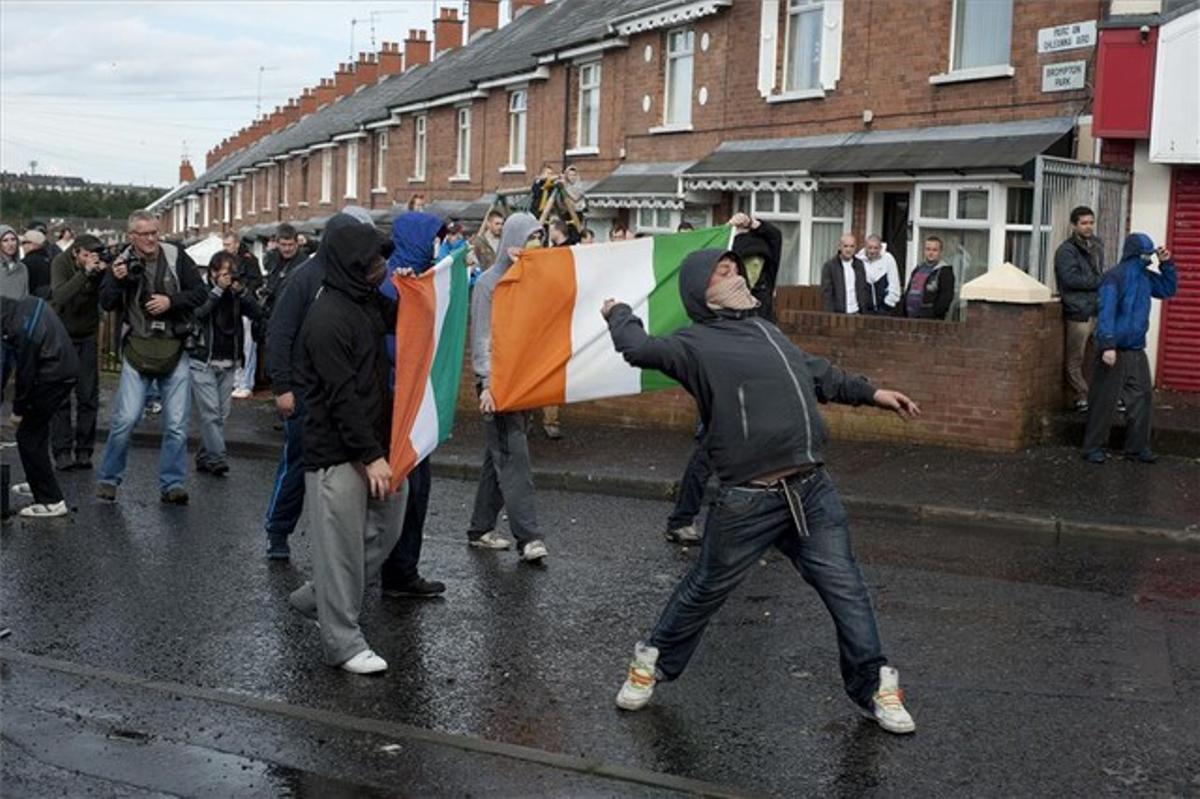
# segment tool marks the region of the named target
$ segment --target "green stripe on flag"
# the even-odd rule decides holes
[[[430,373],[430,380],[437,410],[439,431],[438,438],[439,444],[450,436],[459,389],[467,331],[468,305],[468,278],[465,260],[467,248],[462,248],[455,253],[453,263],[450,267],[450,299],[441,330],[438,335],[437,345]]]
[[[690,324],[679,294],[679,268],[683,259],[689,254],[697,250],[712,248],[727,250],[730,239],[730,228],[725,226],[654,237],[653,264],[655,287],[649,297],[647,332],[653,336],[664,336]],[[641,380],[642,392],[672,387],[677,384],[659,371],[643,370]]]

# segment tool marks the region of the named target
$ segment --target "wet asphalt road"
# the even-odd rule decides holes
[[[69,522],[6,522],[0,532],[0,625],[14,632],[0,643],[3,795],[285,795],[289,796],[456,795],[647,796],[709,791],[782,795],[1200,795],[1200,551],[1165,544],[861,523],[855,526],[857,548],[876,600],[882,634],[920,728],[915,736],[898,739],[859,719],[841,693],[831,624],[817,598],[782,559],[770,556],[722,609],[684,678],[659,690],[650,709],[623,715],[611,705],[634,641],[647,629],[693,555],[662,542],[663,503],[551,492],[538,495],[551,558],[544,569],[519,564],[513,554],[470,551],[463,535],[474,485],[436,480],[422,571],[450,586],[443,601],[370,600],[363,622],[369,641],[392,665],[383,678],[354,677],[320,665],[317,635],[283,600],[308,570],[308,548],[302,536],[290,565],[263,560],[260,524],[274,463],[239,459],[226,480],[191,478],[192,502],[186,509],[160,506],[148,450],[134,450],[131,473],[117,506],[95,503],[90,474],[72,473],[63,481],[75,511]]]

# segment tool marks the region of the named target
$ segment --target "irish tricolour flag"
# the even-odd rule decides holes
[[[390,455],[393,489],[398,488],[414,466],[427,456],[450,435],[457,398],[466,338],[468,307],[468,280],[464,247],[419,276],[391,278],[397,289],[399,302],[396,325],[396,375]]]
[[[649,334],[662,336],[690,323],[677,291],[679,266],[685,255],[702,248],[728,248],[731,229],[722,227],[606,244],[527,250],[496,287],[492,311],[491,391],[499,409],[510,411],[631,394],[668,387],[674,384],[661,373],[633,368],[615,351],[600,309],[604,300],[611,297],[629,304],[646,325]]]

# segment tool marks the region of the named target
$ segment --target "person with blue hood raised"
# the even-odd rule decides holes
[[[1097,359],[1094,365],[1088,399],[1089,410],[1083,446],[1083,457],[1093,464],[1103,464],[1113,416],[1121,399],[1126,403],[1125,458],[1153,464],[1158,458],[1149,447],[1150,440],[1153,384],[1145,349],[1152,298],[1167,299],[1176,293],[1178,280],[1171,254],[1165,247],[1156,247],[1150,237],[1143,233],[1133,233],[1125,239],[1120,262],[1103,276],[1098,291],[1096,342]],[[1157,258],[1158,272],[1151,268]]]
[[[383,563],[381,577],[383,595],[392,598],[434,598],[446,592],[443,582],[423,579],[418,571],[423,535],[423,529],[430,498],[432,479],[430,462],[427,457],[414,467],[407,478],[408,496],[402,531],[399,538]],[[409,211],[394,219],[392,230],[393,251],[388,262],[389,274],[398,271],[420,275],[435,264],[434,256],[438,235],[442,230],[442,221],[434,215],[418,211]],[[393,328],[386,337],[390,371],[389,390],[394,393],[396,342]],[[397,289],[388,278],[379,287],[379,292],[393,301],[398,300]]]

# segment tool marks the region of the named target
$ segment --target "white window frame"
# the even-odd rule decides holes
[[[267,167],[265,171],[265,186],[263,211],[267,211],[271,209],[274,196],[277,189],[276,184],[276,167],[274,164]]]
[[[785,11],[790,0],[761,0],[758,88],[761,96],[771,103],[820,99],[835,88],[840,78],[843,30],[844,0],[823,0],[823,12],[820,69],[819,88],[793,91],[780,90],[786,74],[788,31],[781,37],[779,32],[780,2],[785,3]],[[778,70],[780,42],[782,37],[785,67],[782,72]],[[786,24],[790,25],[790,14]]]
[[[641,207],[634,210],[633,217],[635,233],[659,234],[676,233],[681,219],[682,212],[676,209],[656,207]],[[648,224],[642,225],[643,215],[648,213],[653,220]],[[662,222],[665,215],[666,223]]]
[[[1013,0],[1008,0],[1010,8],[1008,53],[1005,63],[1001,64],[964,68],[957,68],[955,65],[959,55],[957,45],[957,27],[961,4],[965,0],[952,0],[952,10],[949,34],[949,56],[947,72],[929,77],[929,82],[936,85],[970,81],[1012,77],[1016,72],[1011,64],[1012,54],[1013,15],[1015,11]]]
[[[202,194],[203,214],[203,227],[208,228],[211,223],[211,206],[212,198],[207,194]]]
[[[231,196],[232,194],[230,186],[222,186],[222,207],[223,211],[222,216],[222,222],[226,224],[230,223],[231,219]]]
[[[525,158],[527,143],[528,90],[524,87],[510,92],[508,96],[508,157],[505,171],[525,171]]]
[[[357,139],[346,142],[345,188],[345,199],[357,199],[358,183],[359,144]]]
[[[471,156],[471,108],[467,106],[460,106],[455,109],[456,151],[456,174],[449,179],[453,181],[469,181]]]
[[[424,181],[426,177],[427,155],[427,137],[428,115],[422,114],[414,117],[414,163],[413,174],[409,181],[414,182]]]
[[[193,195],[187,199],[187,224],[188,228],[193,228],[198,227],[198,218],[199,196]]]
[[[1007,202],[1007,189],[1009,185],[1026,185],[1018,183],[1001,183],[993,181],[923,182],[914,183],[911,207],[912,233],[909,244],[909,264],[916,265],[923,261],[923,242],[927,230],[937,229],[986,231],[989,235],[987,260],[984,273],[1003,262],[1005,242]],[[981,220],[960,219],[957,214],[958,192],[965,191],[986,191],[988,195],[988,213],[986,218]],[[945,190],[950,192],[948,218],[925,217],[921,204],[921,192]],[[956,268],[956,290],[961,289],[962,276]]]
[[[825,5],[823,0],[786,0],[784,51],[782,77],[783,93],[797,94],[805,92],[819,92],[823,95],[820,65],[818,68],[816,85],[797,88],[788,86],[788,78],[791,68],[792,37],[795,32],[793,25],[793,17],[798,17],[805,14],[814,14],[820,17],[819,29],[822,33],[823,40]],[[823,49],[824,42],[819,42]]]
[[[389,145],[389,131],[384,128],[375,131],[375,171],[373,191],[386,191],[386,158]]]
[[[689,26],[667,30],[664,46],[665,69],[664,74],[664,103],[662,128],[667,129],[690,129],[692,124],[692,96],[695,79],[695,30]],[[673,67],[683,58],[691,59],[691,83],[686,87],[688,98],[686,119],[671,119],[672,93],[671,78]],[[690,39],[692,45],[684,51],[672,52],[671,47],[672,38],[682,36],[685,42]]]
[[[332,202],[333,187],[333,148],[325,148],[321,150],[321,171],[320,202],[323,204],[328,204]]]
[[[781,264],[779,272],[781,278],[788,275],[793,268],[800,282],[788,283],[780,281],[778,285],[817,285],[812,280],[812,229],[814,223],[828,223],[841,222],[844,230],[851,230],[853,211],[853,190],[851,184],[830,183],[819,188],[842,189],[844,193],[844,212],[840,219],[833,217],[814,218],[814,191],[784,192],[762,190],[762,192],[773,195],[771,208],[759,208],[758,191],[739,194],[734,199],[734,210],[744,210],[753,217],[770,222],[799,223],[799,244],[796,265]],[[780,211],[780,194],[797,194],[796,211]]]
[[[252,172],[246,177],[250,185],[250,190],[249,213],[254,215],[257,211],[258,207],[257,199],[258,195],[257,188],[257,172]]]
[[[290,159],[283,163],[282,179],[280,189],[280,207],[285,208],[289,207],[289,185],[291,180],[292,166]]]
[[[602,66],[599,60],[579,64],[579,90],[575,154],[599,151],[599,131],[601,96]],[[588,112],[589,125],[585,131],[584,120],[585,108]]]
[[[237,181],[235,184],[235,205],[234,220],[241,220],[243,217],[243,205],[244,189],[243,191],[244,181]]]

